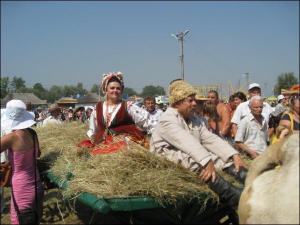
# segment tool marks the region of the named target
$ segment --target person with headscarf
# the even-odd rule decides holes
[[[148,148],[148,143],[142,131],[144,129],[150,129],[145,125],[147,122],[147,118],[149,117],[148,112],[129,101],[122,100],[121,97],[124,90],[124,84],[122,72],[115,73],[103,74],[102,85],[102,90],[105,95],[105,100],[97,103],[90,117],[89,124],[89,129],[86,135],[91,139],[80,142],[77,146],[89,146],[92,151],[92,155],[103,154],[117,151],[122,147],[126,147],[129,140],[136,142],[147,148]]]
[[[38,215],[38,220],[37,225],[42,220],[43,204],[44,188],[43,188],[39,172],[36,165],[36,161],[40,154],[38,137],[35,131],[31,127],[36,123],[34,120],[34,116],[26,110],[26,105],[20,100],[12,100],[7,102],[5,112],[3,116],[1,116],[1,128],[13,131],[1,137],[1,152],[6,151],[8,159],[11,163],[12,167],[11,190],[12,190],[11,199],[10,215],[11,217],[11,224],[19,224],[18,212],[27,209],[35,209]]]
[[[229,206],[236,207],[243,189],[235,186],[221,177],[216,171],[218,169],[230,174],[244,184],[247,173],[247,166],[243,161],[236,150],[218,136],[208,131],[206,127],[195,113],[196,104],[196,90],[189,84],[182,80],[172,81],[169,87],[169,101],[170,105],[160,118],[150,140],[150,152],[160,155],[177,164],[181,164],[184,167],[198,174],[200,179],[207,183],[211,189],[219,195],[222,201],[226,202]]]

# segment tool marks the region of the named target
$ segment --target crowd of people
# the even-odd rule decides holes
[[[5,110],[1,111],[1,154],[5,153],[8,159],[12,164],[13,174],[11,182],[12,188],[11,211],[11,224],[18,224],[16,202],[20,210],[30,207],[37,210],[40,222],[42,211],[42,204],[43,192],[39,177],[34,164],[33,152],[38,144],[37,135],[32,136],[30,127],[35,126],[43,127],[50,123],[61,124],[68,122],[77,122],[88,123],[87,139],[80,142],[78,146],[88,146],[91,150],[91,156],[116,152],[123,146],[127,146],[130,141],[140,144],[151,152],[183,166],[197,174],[214,191],[220,196],[221,201],[233,207],[238,205],[239,198],[243,189],[235,186],[221,177],[215,170],[221,170],[233,176],[244,185],[248,169],[239,153],[243,152],[253,159],[263,152],[270,143],[270,139],[280,139],[290,132],[299,132],[299,95],[293,95],[288,99],[282,95],[278,95],[278,103],[274,113],[272,107],[261,98],[261,89],[259,84],[255,83],[250,84],[248,90],[248,99],[243,92],[234,93],[226,103],[219,99],[218,92],[214,90],[209,91],[206,97],[199,97],[192,85],[181,79],[172,80],[168,89],[169,101],[168,107],[162,102],[156,102],[155,96],[146,96],[141,107],[130,101],[122,100],[121,97],[125,86],[122,72],[104,74],[101,82],[102,90],[105,95],[105,100],[99,102],[92,108],[79,107],[63,109],[56,104],[51,104],[46,112],[39,107],[34,112],[29,101],[25,104],[19,100],[12,100],[7,103]],[[38,204],[35,203],[35,184],[37,185],[38,193]],[[40,153],[36,150],[34,158],[38,157]],[[3,190],[1,186],[1,197],[3,197]],[[23,195],[25,189],[27,194]]]

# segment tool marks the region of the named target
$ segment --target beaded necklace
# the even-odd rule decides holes
[[[110,127],[109,126],[111,122],[111,117],[114,112],[116,109],[118,105],[118,104],[114,106],[111,112],[108,112],[108,108],[109,108],[108,104],[106,102],[106,113],[105,111],[106,119],[106,127]]]

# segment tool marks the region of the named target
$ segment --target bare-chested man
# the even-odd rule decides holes
[[[208,93],[207,98],[210,100],[207,100],[213,103],[217,106],[217,111],[219,115],[219,122],[218,120],[219,125],[219,129],[220,133],[219,136],[224,137],[226,140],[231,141],[231,122],[230,124],[231,116],[230,109],[224,103],[219,101],[219,99],[218,92],[214,90],[210,90]]]

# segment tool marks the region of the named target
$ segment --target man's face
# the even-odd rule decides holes
[[[250,100],[252,98],[250,97],[257,96],[261,96],[261,89],[257,87],[255,87],[253,88],[248,91],[249,97]]]
[[[55,118],[58,118],[61,112],[61,111],[59,108],[51,112],[51,116]]]
[[[194,115],[196,107],[196,100],[195,95],[191,95],[186,98],[178,103],[176,107],[178,112],[182,117],[186,119],[193,115]]]
[[[211,102],[215,104],[218,104],[218,100],[216,94],[214,92],[210,92],[210,94],[209,92],[207,97],[209,102]]]
[[[261,115],[263,108],[263,102],[259,100],[255,99],[251,102],[251,105],[249,107],[253,116],[257,116]]]
[[[155,101],[153,100],[146,100],[145,102],[146,110],[151,113],[152,112],[155,110]]]

